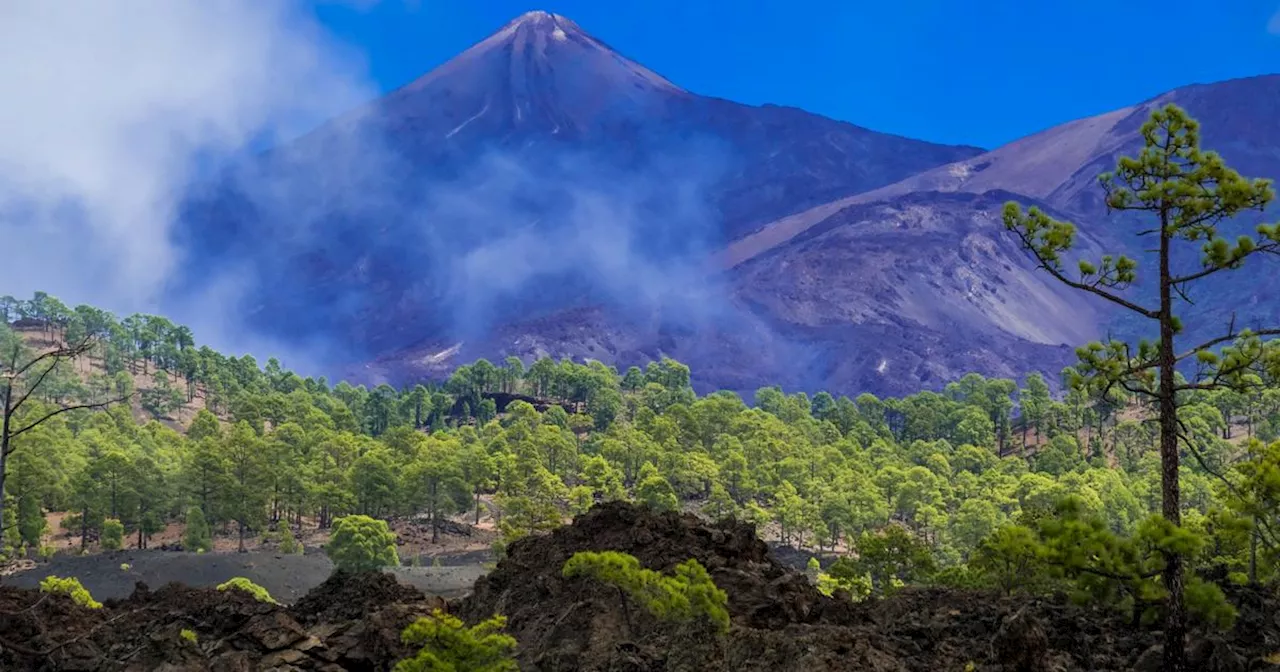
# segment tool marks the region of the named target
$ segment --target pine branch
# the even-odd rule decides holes
[[[61,359],[78,357],[92,347],[92,337],[86,337],[72,347],[65,344],[60,347],[41,354],[19,368],[16,363],[16,355],[10,366],[12,371],[5,375],[12,378],[18,378],[42,361],[51,358]]]
[[[1256,253],[1280,254],[1280,241],[1269,241],[1256,247],[1234,259],[1229,264],[1218,264],[1187,275],[1174,278],[1169,281],[1176,286],[1210,276],[1224,270],[1233,270],[1235,265]]]
[[[10,439],[15,438],[20,435],[35,428],[54,417],[70,411],[88,409],[100,409],[129,399],[131,395],[125,395],[120,397],[105,401],[100,402],[77,404],[60,408],[47,414],[40,418],[10,433]]]
[[[1242,500],[1247,501],[1245,496],[1229,478],[1210,467],[1194,443],[1189,438],[1189,430],[1183,420],[1177,419],[1181,429],[1178,433],[1178,438],[1182,440],[1199,465],[1203,470],[1221,481],[1231,493]],[[1265,517],[1254,517],[1266,530],[1268,534],[1280,540],[1280,538],[1265,519]],[[1274,548],[1274,543],[1263,534],[1258,537],[1270,548]]]
[[[1150,319],[1159,319],[1159,312],[1150,310],[1105,290],[1094,284],[1090,284],[1073,280],[1068,277],[1048,258],[1042,253],[1021,227],[1009,227],[1018,238],[1023,247],[1033,256],[1038,263],[1038,267],[1043,269],[1061,282],[1073,288],[1091,293],[1130,310]]]

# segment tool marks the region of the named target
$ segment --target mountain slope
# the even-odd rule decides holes
[[[1280,76],[1268,76],[1180,88],[1138,105],[1056,127],[969,159],[933,169],[886,187],[836,200],[776,221],[728,245],[719,255],[719,262],[730,268],[740,295],[756,297],[771,317],[797,327],[844,321],[843,331],[852,335],[872,324],[885,325],[889,337],[865,342],[881,356],[870,358],[831,380],[835,387],[866,386],[898,359],[908,365],[897,374],[927,386],[941,374],[969,371],[1006,375],[1034,368],[1051,373],[1074,360],[1069,347],[1046,352],[1045,347],[1073,345],[1111,333],[1128,339],[1151,334],[1111,306],[1064,287],[1033,267],[999,220],[1000,208],[1007,199],[1038,206],[1079,225],[1081,252],[1094,260],[1105,252],[1125,252],[1141,259],[1145,257],[1133,218],[1108,217],[1097,176],[1114,168],[1118,156],[1136,154],[1143,143],[1138,129],[1154,108],[1172,102],[1185,108],[1204,125],[1204,146],[1221,152],[1228,163],[1250,177],[1280,178]],[[1222,332],[1238,306],[1237,326],[1280,323],[1280,272],[1261,259],[1238,273],[1220,274],[1196,292],[1197,304],[1188,310],[1189,337]],[[934,334],[946,346],[915,346],[922,334]],[[1251,227],[1261,216],[1253,214],[1230,226]],[[1147,288],[1139,283],[1129,294],[1142,299]]]
[[[790,108],[754,107],[696,95],[622,56],[563,16],[531,11],[422,78],[285,146],[234,168],[190,195],[177,241],[188,253],[189,279],[174,294],[199,300],[206,277],[232,272],[254,327],[274,337],[324,346],[351,359],[373,358],[424,343],[480,342],[507,328],[569,309],[627,315],[631,323],[656,324],[654,334],[687,333],[708,313],[709,304],[733,303],[730,296],[702,291],[707,254],[765,222],[841,196],[881,187],[925,170],[979,154],[978,148],[946,146],[884,134]],[[651,352],[659,345],[646,326],[633,337]],[[735,307],[735,319],[753,319]]]
[[[1222,154],[1229,164],[1247,176],[1280,178],[1280,75],[1268,75],[1178,88],[1140,104],[1060,125],[967,159],[929,170],[884,187],[838,199],[768,224],[727,246],[721,260],[730,267],[773,248],[847,206],[889,199],[914,192],[956,192],[981,193],[992,190],[1004,190],[1046,203],[1070,215],[1094,218],[1106,215],[1096,177],[1114,168],[1119,155],[1135,155],[1143,146],[1139,130],[1153,110],[1171,102],[1184,108],[1204,126],[1204,146]]]

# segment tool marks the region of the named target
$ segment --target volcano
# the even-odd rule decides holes
[[[622,367],[669,355],[692,366],[696,388],[750,392],[763,384],[832,392],[897,394],[938,387],[968,372],[1013,377],[1038,369],[1055,377],[1079,343],[1128,326],[1121,317],[1065,289],[1034,269],[998,220],[1004,200],[1033,204],[1081,224],[1083,251],[1094,256],[1127,244],[1124,222],[1110,222],[1100,203],[1095,177],[1136,146],[1138,127],[1153,104],[1178,101],[1207,124],[1206,142],[1250,176],[1280,177],[1276,77],[1184,87],[1151,101],[1056,127],[993,150],[938,144],[877,132],[789,107],[746,105],[694,93],[615,50],[566,17],[529,11],[424,76],[293,141],[231,168],[190,195],[177,241],[188,253],[189,281],[175,288],[175,296],[198,298],[206,277],[233,274],[250,328],[289,345],[322,346],[348,380],[400,384],[443,375],[474,358],[586,357]],[[1249,290],[1266,312],[1280,304],[1272,276],[1254,276]]]
[[[772,340],[771,330],[719,289],[725,282],[707,262],[714,250],[772,220],[839,197],[860,193],[981,152],[979,148],[942,145],[880,133],[792,108],[745,105],[692,93],[614,50],[564,16],[531,11],[420,78],[293,141],[230,169],[187,199],[178,242],[188,253],[189,282],[175,289],[177,296],[199,297],[205,278],[233,269],[253,329],[287,343],[326,343],[332,359],[393,361],[401,352],[452,349],[456,357],[497,356],[492,339],[533,320],[576,332],[584,315],[599,316],[615,339],[602,335],[596,357],[619,363],[679,350],[685,334],[747,322]],[[539,349],[562,347],[548,334],[527,334],[525,354],[593,354],[586,346],[553,353]],[[409,366],[385,366],[368,375],[401,383],[425,372]]]

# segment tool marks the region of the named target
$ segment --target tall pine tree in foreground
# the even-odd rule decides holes
[[[1185,435],[1178,416],[1179,397],[1190,391],[1223,389],[1244,390],[1259,383],[1259,378],[1280,376],[1280,341],[1265,338],[1280,334],[1280,329],[1236,330],[1234,317],[1221,335],[1187,348],[1174,347],[1183,326],[1177,307],[1190,301],[1188,291],[1195,282],[1222,272],[1238,269],[1251,256],[1280,254],[1280,225],[1258,225],[1255,235],[1241,235],[1232,242],[1218,232],[1220,224],[1247,210],[1261,210],[1275,197],[1268,181],[1246,179],[1228,167],[1216,153],[1201,151],[1199,125],[1177,106],[1169,105],[1154,111],[1142,128],[1145,145],[1137,157],[1121,157],[1115,172],[1100,177],[1110,211],[1134,211],[1152,218],[1153,223],[1136,234],[1144,239],[1156,238],[1158,305],[1149,306],[1122,293],[1137,280],[1138,262],[1126,256],[1104,256],[1097,264],[1080,260],[1075,278],[1064,268],[1062,256],[1073,248],[1075,226],[1055,220],[1034,207],[1025,212],[1015,203],[1005,204],[1004,222],[1045,271],[1070,287],[1098,296],[1151,322],[1159,334],[1155,342],[1143,341],[1134,348],[1125,342],[1093,343],[1077,350],[1081,361],[1071,385],[1104,396],[1117,387],[1147,399],[1158,411],[1162,481],[1162,515],[1172,526],[1180,525],[1179,444],[1185,444],[1193,456],[1198,456]],[[1186,622],[1183,559],[1170,544],[1161,569],[1165,591],[1164,670],[1184,671]],[[1200,246],[1199,265],[1179,269],[1184,246]],[[1175,374],[1181,366],[1191,378],[1180,378]]]

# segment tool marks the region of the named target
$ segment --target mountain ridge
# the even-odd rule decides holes
[[[702,96],[636,74],[634,63],[555,15],[523,15],[425,76],[233,172],[191,198],[179,238],[190,259],[188,291],[217,269],[234,267],[248,289],[245,302],[252,328],[287,341],[331,340],[337,355],[374,358],[422,342],[473,342],[488,331],[567,308],[610,304],[609,311],[650,315],[645,320],[667,325],[697,322],[704,308],[673,308],[690,285],[703,284],[698,266],[709,250],[772,217],[850,193],[867,190],[982,151],[893,136],[783,106],[750,106]]]
[[[574,356],[624,366],[667,354],[691,363],[705,377],[700,387],[748,391],[756,381],[841,392],[918,389],[970,371],[1015,377],[1032,368],[1054,374],[1071,359],[1071,346],[1105,332],[1113,318],[1035,270],[999,222],[1000,199],[1018,200],[1081,221],[1085,251],[1094,254],[1115,245],[1115,230],[1099,223],[1096,174],[1133,146],[1134,132],[1153,100],[1182,99],[1206,118],[1213,139],[1268,176],[1280,176],[1266,148],[1280,148],[1280,133],[1266,117],[1280,105],[1227,113],[1280,92],[1276,78],[1183,87],[1133,105],[1057,126],[990,150],[901,138],[785,106],[750,106],[691,93],[616,51],[557,14],[533,12],[517,18],[444,65],[287,147],[196,207],[190,248],[208,254],[199,263],[247,268],[255,279],[253,327],[277,337],[328,339],[350,371],[371,381],[408,382],[478,357]]]

